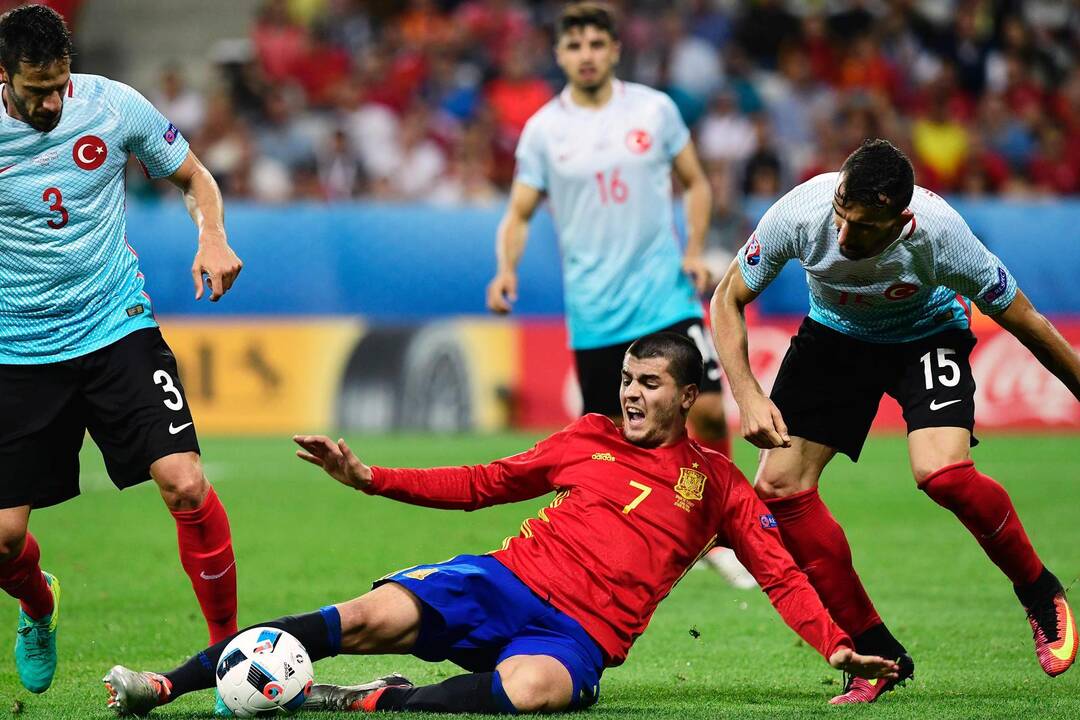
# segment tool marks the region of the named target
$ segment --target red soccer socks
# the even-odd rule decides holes
[[[1043,567],[1029,540],[1006,490],[991,478],[977,471],[971,460],[944,467],[931,474],[920,484],[920,488],[938,504],[954,513],[961,522],[977,540],[989,557],[1017,587],[1027,585],[1038,579]]]
[[[765,499],[766,504],[775,517],[784,544],[798,565],[805,573],[838,625],[854,638],[874,626],[882,623],[859,578],[853,567],[850,547],[843,531],[814,488],[781,498]]]
[[[20,600],[22,608],[31,618],[40,619],[53,613],[53,595],[39,566],[40,556],[40,548],[33,535],[27,531],[23,550],[17,557],[5,563],[0,564],[0,587],[10,595]]]
[[[171,511],[176,521],[181,564],[189,577],[209,630],[211,644],[237,632],[236,570],[228,517],[215,491],[212,487],[202,505],[195,510]]]

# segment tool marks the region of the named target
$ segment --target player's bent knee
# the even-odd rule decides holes
[[[9,531],[0,531],[0,564],[16,558],[22,551],[25,545],[26,531],[25,525],[20,534],[17,530]]]
[[[548,713],[569,709],[573,696],[573,681],[568,670],[556,659],[549,657],[532,656],[526,657],[519,656],[500,663],[498,670],[500,675],[503,689],[511,703],[519,713]]]
[[[396,583],[387,583],[356,599],[337,605],[341,621],[342,639],[341,652],[351,654],[396,653],[408,652],[414,646],[419,633],[422,607],[419,600],[410,592]]]
[[[210,490],[210,485],[203,471],[199,457],[196,453],[179,453],[159,459],[151,465],[150,471],[167,506],[173,511],[193,510],[201,506]]]
[[[760,499],[769,499],[785,497],[811,487],[803,487],[798,477],[794,477],[790,474],[769,472],[761,465],[754,481],[754,490]]]
[[[0,509],[0,563],[13,559],[21,553],[24,547],[28,528],[29,509],[24,507]]]

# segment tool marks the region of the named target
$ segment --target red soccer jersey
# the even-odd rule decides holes
[[[594,414],[584,417],[525,452],[484,465],[449,468],[415,469],[374,468],[370,492],[416,505],[469,510],[557,493],[551,505],[522,524],[520,533],[492,554],[539,596],[581,624],[602,650],[607,666],[621,665],[635,639],[645,630],[657,605],[704,553],[717,544],[730,547],[757,580],[787,624],[827,658],[841,645],[852,646],[849,637],[834,623],[804,575],[781,544],[775,521],[738,469],[723,455],[703,448],[685,437],[671,446],[649,449],[630,444],[610,419]]]

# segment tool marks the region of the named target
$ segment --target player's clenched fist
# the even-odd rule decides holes
[[[204,290],[204,277],[211,290],[210,299],[214,303],[229,290],[243,267],[243,263],[228,244],[223,233],[212,234],[206,231],[200,239],[199,248],[195,256],[192,268],[192,274],[195,286],[195,300],[201,300]]]
[[[367,491],[372,481],[371,468],[363,463],[352,451],[342,438],[335,442],[323,435],[297,435],[292,438],[302,449],[296,451],[297,457],[322,468],[332,477],[340,483],[358,490]]]
[[[758,395],[740,405],[741,430],[743,437],[758,448],[769,449],[780,447],[791,447],[791,442],[786,425],[779,410],[771,400],[763,395]]]
[[[517,277],[515,272],[499,272],[487,287],[487,306],[489,310],[497,314],[508,314],[512,309],[512,305],[517,299]]]

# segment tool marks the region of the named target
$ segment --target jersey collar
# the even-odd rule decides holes
[[[603,112],[615,105],[618,99],[622,98],[625,94],[625,84],[617,78],[613,78],[612,94],[607,103],[602,106],[595,109],[582,106],[576,103],[572,98],[570,85],[568,83],[559,94],[559,103],[567,110],[571,112],[592,113],[598,113]]]

